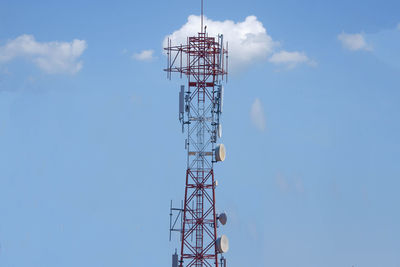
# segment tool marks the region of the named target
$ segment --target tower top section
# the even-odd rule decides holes
[[[185,75],[189,76],[192,75],[205,75],[209,78],[213,78],[212,81],[225,80],[228,73],[228,44],[224,45],[223,35],[221,33],[216,37],[209,37],[205,27],[195,36],[187,37],[187,44],[172,44],[172,40],[168,37],[167,45],[164,49],[167,53],[167,68],[163,70],[167,71],[167,77],[171,80],[171,73],[176,72],[180,73],[180,76]]]

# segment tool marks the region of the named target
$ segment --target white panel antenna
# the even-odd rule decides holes
[[[220,65],[221,67],[223,55],[223,34],[221,34],[217,37],[219,37],[220,45],[220,55],[219,57]]]
[[[220,107],[220,111],[222,114],[223,110],[223,105],[224,91],[224,87],[221,85],[220,89],[221,91]]]
[[[222,124],[218,124],[217,133],[218,131],[218,137],[221,138],[222,136]]]

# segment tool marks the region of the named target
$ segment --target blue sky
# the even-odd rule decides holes
[[[5,1],[0,4],[0,267],[101,266],[169,266],[179,237],[168,242],[169,200],[180,202],[184,192],[185,159],[184,140],[178,120],[178,89],[185,81],[175,77],[169,82],[163,70],[166,60],[161,50],[164,38],[190,24],[187,17],[199,14],[199,1],[121,1],[112,3],[104,1]],[[400,266],[399,164],[400,108],[400,1],[227,1],[221,0],[212,4],[205,0],[205,12],[209,25],[227,25],[225,35],[240,33],[248,42],[229,40],[233,72],[225,88],[222,140],[227,148],[227,160],[214,168],[219,184],[217,192],[217,210],[228,212],[228,224],[218,230],[230,238],[230,250],[226,255],[230,267],[252,266],[328,266]],[[251,23],[243,24],[250,15],[256,17]]]

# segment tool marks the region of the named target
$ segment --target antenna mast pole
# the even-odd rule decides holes
[[[201,33],[203,33],[203,0],[201,0]]]

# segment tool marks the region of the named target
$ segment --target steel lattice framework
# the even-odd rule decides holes
[[[169,79],[172,72],[176,72],[187,77],[188,82],[186,90],[181,87],[181,92],[184,103],[179,117],[182,123],[182,129],[186,128],[187,132],[186,146],[187,152],[187,164],[185,194],[182,211],[182,219],[180,256],[179,267],[188,266],[218,266],[218,252],[216,244],[217,236],[217,217],[215,205],[215,180],[213,168],[215,161],[215,149],[220,127],[220,115],[222,111],[222,100],[223,90],[222,83],[227,74],[226,66],[228,50],[224,48],[222,34],[216,37],[209,37],[202,24],[202,31],[195,36],[187,38],[187,45],[172,46],[172,41],[168,39],[168,45],[165,49],[167,53],[168,61],[166,70]]]

